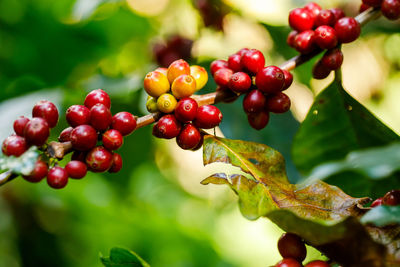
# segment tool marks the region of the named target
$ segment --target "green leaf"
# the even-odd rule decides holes
[[[116,247],[111,249],[109,257],[106,257],[100,256],[100,258],[104,266],[109,267],[116,267],[114,266],[123,267],[150,267],[150,265],[146,262],[138,255],[134,252],[126,249]]]
[[[361,222],[365,224],[373,224],[379,227],[381,227],[393,224],[400,224],[400,206],[379,206],[373,208],[368,212],[361,218]]]
[[[0,155],[0,168],[1,172],[8,171],[8,170],[15,174],[20,175],[28,175],[33,171],[34,167],[39,155],[39,153],[36,147],[31,147],[30,149],[25,152],[25,153],[18,157],[12,156],[9,157],[4,155]]]

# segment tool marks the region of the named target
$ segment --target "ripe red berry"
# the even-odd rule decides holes
[[[258,113],[252,113],[248,114],[247,119],[248,117],[248,121],[251,127],[257,130],[259,130],[264,129],[267,125],[269,121],[269,112],[267,111],[262,111]]]
[[[250,76],[247,74],[243,72],[235,72],[231,77],[229,81],[228,87],[233,91],[237,93],[243,93],[249,90],[251,86],[252,82]]]
[[[326,67],[322,62],[320,59],[314,66],[312,72],[313,78],[321,80],[327,78],[331,72],[331,70]]]
[[[373,201],[370,207],[372,208],[375,207],[382,205],[383,197],[379,198]]]
[[[96,131],[92,126],[88,125],[81,125],[75,128],[74,128],[70,135],[70,140],[74,149],[76,150],[83,151],[87,151],[95,147],[97,143],[98,136]]]
[[[243,48],[239,50],[236,54],[240,55],[241,56],[242,56],[249,51],[251,50],[247,48]]]
[[[318,4],[314,2],[309,2],[311,3],[306,4],[304,7],[305,10],[309,11],[313,18],[314,20],[317,17],[322,9]]]
[[[290,72],[286,70],[282,70],[284,74],[285,80],[284,85],[282,89],[282,91],[283,91],[289,88],[293,82],[293,76]]]
[[[334,28],[336,32],[337,36],[339,42],[344,43],[349,43],[355,41],[360,35],[361,31],[361,27],[359,23],[354,18],[348,17],[344,17],[339,20],[336,23]]]
[[[57,124],[59,116],[59,115],[58,111],[56,107],[53,103],[49,101],[43,100],[44,101],[39,101],[33,108],[32,113],[32,117],[36,117],[43,118],[48,124],[49,128],[54,128]]]
[[[200,141],[197,146],[190,150],[195,151],[196,151],[202,148],[204,141],[204,134],[201,134],[201,138]]]
[[[122,158],[119,154],[115,153],[113,153],[112,158],[112,164],[108,172],[112,173],[116,173],[120,171],[122,169],[123,163]]]
[[[24,137],[19,136],[15,135],[11,135],[4,140],[2,146],[2,153],[7,156],[14,156],[18,157],[24,153],[28,148],[28,145]]]
[[[48,167],[46,163],[40,160],[38,160],[35,164],[34,168],[30,175],[26,176],[23,176],[24,179],[30,182],[35,183],[40,182],[43,178],[47,176],[48,172]]]
[[[234,71],[234,72],[238,72],[241,71],[242,67],[241,66],[241,55],[237,54],[232,54],[234,55],[229,56],[228,61],[228,68]]]
[[[73,127],[79,126],[80,125],[89,124],[90,118],[90,111],[86,106],[80,105],[73,105],[68,108],[66,112],[66,119],[69,124]]]
[[[73,129],[72,127],[67,127],[69,128],[64,129],[60,134],[58,138],[58,141],[61,142],[66,142],[70,141],[70,135]]]
[[[317,27],[325,25],[328,26],[334,26],[334,25],[336,22],[335,16],[331,10],[321,10],[316,18],[314,26]]]
[[[400,18],[400,0],[383,0],[381,8],[381,11],[384,16],[390,20],[396,20]]]
[[[252,90],[247,94],[243,100],[243,108],[246,113],[258,113],[264,110],[266,103],[266,98],[262,92],[258,90]]]
[[[338,41],[335,30],[332,27],[328,26],[319,26],[315,31],[315,41],[318,46],[322,49],[331,49],[335,47],[338,43]]]
[[[232,70],[227,68],[222,68],[224,69],[220,69],[214,73],[214,79],[217,85],[224,87],[227,87],[230,79],[233,74],[233,72]]]
[[[303,8],[297,8],[293,10],[292,10],[289,15],[289,23],[292,29],[293,29],[299,32],[310,30],[313,28],[315,18],[313,14],[307,10]]]
[[[171,114],[169,114],[160,118],[160,120],[155,124],[154,124],[152,132],[153,136],[160,138],[166,139],[170,139],[174,138],[179,135],[181,128],[181,123],[177,120],[175,116]]]
[[[112,153],[103,147],[99,146],[98,146],[89,151],[86,157],[86,163],[89,169],[90,170],[94,172],[103,172],[107,171],[111,167],[113,160]]]
[[[72,178],[76,179],[80,179],[86,176],[87,172],[87,167],[85,163],[81,161],[77,161],[73,160],[69,162],[66,164],[65,169],[67,172],[69,177]]]
[[[275,265],[275,267],[302,267],[301,263],[297,262],[295,259],[289,258],[285,258]]]
[[[83,151],[74,151],[71,157],[71,160],[78,161],[86,162],[86,158],[87,152]]]
[[[365,4],[363,2],[360,6],[359,11],[359,13],[361,13],[369,9],[370,8],[372,7]]]
[[[84,103],[85,106],[89,109],[91,109],[94,105],[98,104],[102,104],[109,108],[111,107],[111,101],[109,96],[106,92],[101,89],[97,89],[92,91],[86,96]]]
[[[295,37],[297,36],[298,32],[293,30],[293,31],[290,32],[287,38],[287,43],[290,47],[295,48]]]
[[[346,16],[343,10],[339,8],[333,8],[329,10],[334,14],[335,19],[335,23],[340,19]]]
[[[112,122],[112,115],[110,111],[105,105],[101,104],[95,104],[90,110],[90,125],[92,125],[96,130],[101,131],[108,129]]]
[[[283,72],[279,67],[273,66],[268,66],[259,71],[256,76],[256,85],[258,89],[265,93],[271,93],[280,92],[282,89],[285,83],[285,76]]]
[[[395,206],[400,205],[400,190],[392,190],[388,192],[387,192],[384,196],[382,200],[382,204],[384,205]]]
[[[307,251],[306,252],[306,247],[304,243],[301,239],[300,237],[295,234],[289,233],[284,233],[280,238],[278,242],[278,248],[279,252],[283,258],[292,258],[300,262],[301,262],[305,259]]]
[[[332,266],[328,263],[324,261],[319,260],[315,260],[315,261],[310,262],[305,265],[305,267],[329,267]]]
[[[287,112],[290,108],[291,104],[290,98],[285,94],[281,92],[276,94],[275,94],[267,98],[266,106],[267,110],[268,110],[274,113],[283,113]]]
[[[341,50],[339,49],[334,49],[332,50],[328,50],[324,55],[321,60],[322,64],[327,68],[330,70],[336,70],[340,68],[343,62],[343,54]]]
[[[24,130],[27,124],[30,120],[27,118],[23,116],[20,116],[19,118],[14,121],[13,127],[16,134],[20,136],[24,136]]]
[[[210,105],[205,105],[198,108],[196,118],[194,122],[194,125],[199,128],[204,129],[209,129],[213,128],[217,126],[221,123],[223,116],[221,112],[216,106]]]
[[[177,136],[176,141],[179,147],[180,147],[185,150],[191,150],[197,147],[202,138],[201,134],[198,128],[196,127],[192,124],[186,124],[182,129],[179,135]]]
[[[228,62],[224,60],[217,60],[213,61],[210,65],[210,70],[212,75],[214,75],[219,69],[228,68],[229,68]]]
[[[176,107],[175,110],[175,117],[181,122],[186,123],[192,121],[196,118],[198,106],[197,102],[194,99],[190,98],[183,98],[178,102]]]
[[[364,4],[371,7],[380,7],[382,4],[382,0],[362,0],[363,4]]]
[[[110,129],[105,132],[102,137],[102,141],[105,148],[111,151],[117,150],[118,149],[122,146],[123,142],[123,137],[120,132],[114,129]]]
[[[37,117],[29,121],[24,130],[24,134],[26,141],[30,144],[38,146],[38,147],[44,145],[49,137],[50,131],[48,124],[45,119]]]
[[[112,117],[112,121],[111,128],[117,130],[124,136],[131,134],[136,128],[137,124],[137,122],[135,118],[131,113],[127,112],[119,112]]]
[[[49,186],[55,189],[59,189],[63,188],[67,185],[68,181],[68,175],[67,171],[63,168],[56,166],[58,167],[54,167],[49,170],[47,176],[47,182]]]
[[[312,30],[308,30],[300,33],[295,37],[295,49],[302,54],[307,54],[312,52],[317,48],[315,38],[315,32]]]
[[[252,49],[243,54],[243,55],[241,59],[241,64],[243,68],[243,69],[253,74],[255,74],[263,68],[265,64],[265,59],[263,53],[256,49]]]

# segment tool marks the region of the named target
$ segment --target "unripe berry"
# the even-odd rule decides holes
[[[112,164],[108,172],[112,173],[116,173],[120,171],[122,169],[123,163],[122,157],[118,154],[117,153],[113,153],[112,158]]]
[[[312,52],[317,48],[315,38],[315,32],[312,30],[308,30],[300,33],[295,37],[295,49],[302,54],[308,54]]]
[[[170,89],[170,84],[167,77],[163,73],[156,71],[152,71],[145,76],[144,83],[144,88],[148,95],[152,96],[156,98],[163,94],[168,92]]]
[[[69,124],[73,127],[79,126],[80,125],[89,124],[90,118],[90,111],[86,106],[80,105],[73,105],[68,108],[66,112],[66,119]]]
[[[340,68],[343,62],[343,54],[341,50],[339,49],[334,49],[332,50],[328,50],[324,55],[321,60],[322,64],[327,68],[330,70],[336,70]]]
[[[108,170],[111,167],[112,163],[112,153],[103,147],[99,146],[98,146],[89,151],[86,157],[86,163],[89,169],[90,170],[94,172],[104,172]]]
[[[190,67],[190,75],[195,79],[196,83],[196,91],[200,90],[201,89],[207,84],[208,80],[208,74],[205,68],[195,65]]]
[[[81,125],[75,128],[74,128],[70,135],[70,140],[74,149],[76,150],[83,151],[87,151],[95,147],[97,143],[98,136],[96,131],[92,126],[88,125]]]
[[[175,61],[168,67],[167,76],[169,83],[172,84],[176,78],[177,78],[182,75],[190,75],[190,67],[188,63],[185,60],[181,59],[180,59]]]
[[[315,260],[315,261],[310,262],[305,265],[305,267],[329,267],[332,266],[328,263],[324,261],[319,260]]]
[[[176,141],[179,147],[180,147],[185,150],[191,150],[197,147],[202,138],[201,134],[198,128],[196,127],[192,124],[186,124],[182,129],[179,135],[177,136]]]
[[[268,110],[274,113],[283,113],[287,112],[290,108],[291,104],[290,98],[285,94],[280,92],[281,93],[278,93],[268,97],[267,99],[266,106],[267,110]]]
[[[193,95],[196,91],[196,80],[190,75],[182,75],[178,77],[177,77],[172,84],[171,89],[172,94],[178,99],[179,99]]]
[[[296,8],[289,13],[289,23],[292,29],[293,29],[299,32],[310,30],[313,28],[315,18],[312,13],[311,13],[307,10],[303,8]]]
[[[228,86],[231,90],[237,93],[243,93],[249,90],[251,86],[252,82],[250,76],[247,74],[243,72],[235,72],[231,77],[229,81]]]
[[[213,61],[210,65],[210,70],[212,75],[213,75],[220,69],[229,68],[228,62],[224,60],[217,60]]]
[[[339,42],[344,43],[349,43],[355,41],[360,35],[361,31],[361,27],[359,23],[354,18],[348,17],[344,17],[337,21],[334,28],[336,32],[337,36]]]
[[[258,90],[252,90],[247,94],[243,100],[243,108],[246,113],[258,113],[264,110],[266,102],[266,98],[262,92]]]
[[[384,205],[395,206],[400,205],[400,190],[392,190],[388,192],[387,192],[384,196],[382,200],[382,204]]]
[[[214,128],[220,124],[222,120],[223,116],[220,110],[216,107],[212,105],[205,105],[198,108],[196,118],[194,122],[194,125],[199,128],[205,129],[209,129]]]
[[[301,263],[297,262],[295,259],[289,258],[285,258],[287,259],[284,259],[279,262],[274,266],[276,267],[302,267]]]
[[[324,26],[322,25],[329,26],[334,26],[334,25],[336,22],[335,16],[331,10],[321,10],[316,18],[314,26],[315,27]]]
[[[248,117],[248,121],[251,127],[257,130],[259,130],[264,129],[267,125],[269,121],[269,112],[267,111],[262,111],[258,113],[252,113],[248,114],[247,119]]]
[[[49,170],[47,176],[47,182],[49,186],[55,189],[59,189],[63,188],[67,185],[68,181],[68,174],[66,170],[62,168],[57,166],[58,167],[54,167]]]
[[[255,74],[262,69],[265,65],[265,58],[263,54],[259,50],[255,49],[252,49],[243,54],[241,58],[241,64],[244,70],[245,70],[251,73]]]
[[[71,160],[77,161],[81,161],[85,163],[86,159],[87,152],[83,151],[75,151],[72,153]]]
[[[383,205],[382,204],[383,198],[384,197],[379,198],[373,201],[373,202],[370,207],[373,208],[379,206]]]
[[[85,106],[89,109],[91,109],[94,105],[98,104],[102,104],[109,108],[111,107],[111,101],[109,96],[106,92],[101,89],[97,89],[92,91],[86,96],[84,103]]]
[[[390,20],[396,20],[400,18],[400,1],[398,0],[383,0],[382,6],[381,7],[381,11],[384,16]]]
[[[27,118],[23,116],[20,116],[19,118],[14,121],[13,127],[16,134],[20,136],[24,136],[24,130],[27,124],[30,120]]]
[[[35,183],[39,182],[48,175],[48,167],[46,163],[40,160],[38,160],[35,164],[35,166],[33,170],[30,175],[26,176],[23,176],[24,179],[30,182]]]
[[[101,131],[108,129],[112,122],[112,115],[110,111],[105,105],[101,104],[95,104],[90,110],[90,125],[92,125],[96,130]]]
[[[169,94],[162,94],[157,100],[157,108],[160,112],[167,113],[172,113],[174,110],[177,104],[177,100],[176,99],[173,95]]]
[[[290,47],[294,48],[296,47],[295,42],[295,37],[296,37],[298,33],[298,32],[294,30],[290,32],[287,38],[287,43]]]
[[[346,16],[344,12],[341,8],[333,8],[329,10],[334,14],[335,19],[335,23],[340,19]]]
[[[273,66],[268,66],[259,71],[256,76],[256,85],[258,89],[265,93],[273,93],[280,92],[282,89],[285,83],[285,76],[283,72],[279,67]]]
[[[160,138],[166,139],[170,139],[174,138],[179,135],[181,129],[181,125],[178,121],[174,115],[166,115],[162,117],[161,117],[159,121],[155,124],[154,124],[152,132],[153,136]]]
[[[56,107],[53,103],[49,101],[43,100],[44,101],[39,101],[33,108],[32,113],[32,117],[36,117],[43,118],[48,124],[49,128],[54,128],[57,124],[59,116],[59,115],[58,111]]]
[[[331,49],[335,47],[338,43],[338,42],[335,30],[332,27],[328,26],[319,26],[315,31],[315,41],[318,46],[322,49]]]
[[[279,252],[283,258],[292,258],[300,262],[301,262],[305,259],[307,251],[306,252],[306,247],[304,243],[299,236],[296,235],[291,233],[284,233],[280,238],[278,242],[278,248]]]
[[[123,142],[123,138],[122,134],[118,131],[114,129],[110,129],[105,132],[102,137],[102,141],[105,148],[111,151],[117,150],[118,149],[122,146]]]
[[[285,70],[282,69],[282,70],[284,74],[285,79],[284,86],[283,85],[282,91],[283,91],[289,88],[293,82],[293,76],[289,71]]]
[[[146,108],[148,112],[153,113],[158,112],[157,101],[157,99],[153,97],[152,97],[148,98],[148,99],[146,103]]]
[[[70,141],[70,135],[73,129],[72,127],[67,127],[69,128],[64,129],[60,134],[58,138],[58,141],[61,142],[66,142]]]
[[[216,83],[218,85],[222,87],[228,87],[229,82],[232,75],[233,75],[233,71],[231,69],[225,68],[223,69],[219,69],[219,70],[215,72],[214,76],[213,76]]]
[[[180,122],[185,123],[192,121],[196,118],[198,106],[197,102],[194,99],[190,98],[183,98],[178,102],[176,107],[175,110],[175,116]]]
[[[238,72],[242,70],[241,61],[241,55],[237,54],[232,54],[234,55],[229,56],[228,61],[228,68],[234,71],[234,72]]]
[[[371,7],[380,7],[382,4],[382,0],[362,0],[363,4],[364,4]]]
[[[322,62],[320,59],[319,61],[317,61],[313,68],[312,72],[313,78],[321,80],[327,78],[331,72],[331,70],[326,67]]]
[[[137,122],[135,118],[131,113],[127,112],[119,112],[112,117],[112,121],[111,128],[117,130],[124,136],[126,136],[130,134],[135,130],[137,126]]]
[[[85,163],[81,161],[77,161],[73,160],[69,162],[66,164],[65,169],[67,172],[69,177],[75,179],[80,179],[86,176],[87,172],[87,167]]]
[[[305,10],[309,11],[313,19],[315,20],[316,18],[319,14],[322,9],[318,4],[314,2],[309,2],[311,3],[306,4],[304,7]]]
[[[35,118],[31,118],[33,119],[29,121],[24,130],[24,136],[26,140],[28,143],[39,147],[45,144],[49,136],[50,132],[50,130],[47,121],[42,118],[37,117]]]
[[[24,137],[19,136],[15,135],[11,135],[4,140],[2,146],[2,153],[7,156],[14,156],[18,157],[24,153],[28,148],[28,145]]]

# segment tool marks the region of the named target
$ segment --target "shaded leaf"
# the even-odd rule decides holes
[[[393,224],[399,224],[400,226],[400,206],[380,206],[373,208],[369,211],[361,218],[361,222],[365,224],[371,224],[375,225],[379,227],[385,226]]]
[[[114,266],[123,267],[149,267],[150,265],[146,262],[138,255],[134,252],[130,251],[126,249],[116,247],[111,249],[109,257],[105,257],[101,256],[100,258],[104,266],[109,267],[116,267]]]
[[[32,147],[19,157],[12,156],[8,157],[4,155],[0,155],[0,170],[1,172],[6,171],[10,171],[15,174],[20,175],[28,175],[33,171],[34,167],[39,155],[39,153],[36,147]]]

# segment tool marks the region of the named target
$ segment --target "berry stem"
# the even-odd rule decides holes
[[[10,171],[6,171],[6,172],[0,174],[0,186],[1,186],[14,179],[18,177],[18,175],[14,174]]]

